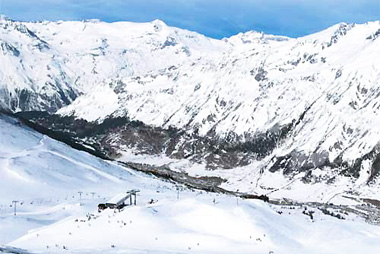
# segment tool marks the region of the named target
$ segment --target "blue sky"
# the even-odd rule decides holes
[[[380,20],[380,0],[0,0],[0,12],[13,19],[26,21],[37,20],[80,20],[93,18],[108,22],[119,21],[128,21],[145,22],[160,19],[169,25],[196,31],[211,37],[217,38],[228,37],[232,35],[250,30],[262,31],[266,33],[296,37],[305,35],[319,31],[340,22],[355,23],[364,23],[368,21]]]

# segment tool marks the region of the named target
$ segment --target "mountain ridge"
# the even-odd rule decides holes
[[[249,32],[220,40],[211,39],[193,32],[170,27],[159,21],[144,23],[119,22],[110,24],[99,21],[22,23],[4,20],[0,37],[4,44],[0,63],[10,59],[19,67],[2,76],[3,85],[1,95],[2,107],[14,111],[44,110],[54,114],[55,123],[50,117],[29,119],[48,128],[69,132],[80,141],[104,148],[116,159],[122,159],[125,154],[165,156],[172,160],[185,160],[212,170],[250,167],[249,174],[235,177],[246,183],[259,181],[279,172],[287,179],[302,179],[303,183],[313,184],[321,182],[331,185],[349,178],[350,186],[376,184],[380,170],[379,161],[380,132],[377,128],[380,90],[377,85],[380,80],[380,61],[376,57],[380,51],[380,22],[371,22],[362,25],[341,23],[318,33],[295,39]],[[82,127],[120,118],[128,119],[127,124],[107,129],[105,133],[82,136],[78,133]],[[26,89],[25,95],[9,86],[9,73],[28,81],[23,83],[14,82],[18,87]],[[35,47],[43,41],[47,47]],[[7,22],[16,27],[11,29]],[[267,180],[264,185],[272,185]],[[186,166],[179,169],[186,171]]]

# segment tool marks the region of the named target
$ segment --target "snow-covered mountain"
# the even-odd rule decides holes
[[[43,110],[54,112],[58,109],[71,103],[77,96],[92,90],[97,85],[111,79],[143,74],[176,65],[199,58],[205,52],[218,52],[226,48],[225,43],[207,38],[201,35],[188,31],[168,27],[162,22],[158,20],[148,23],[142,24],[123,22],[109,24],[93,20],[78,22],[46,22],[26,23],[13,21],[3,15],[0,19],[1,60],[0,83],[0,107],[14,111]]]
[[[251,141],[260,134],[269,132],[276,133],[284,127],[288,128],[289,136],[276,148],[278,156],[292,153],[301,159],[299,167],[305,162],[301,157],[305,154],[319,154],[315,163],[323,164],[328,160],[332,162],[337,159],[352,162],[375,149],[380,137],[380,133],[377,129],[378,121],[378,85],[380,74],[378,54],[380,50],[380,40],[376,40],[380,24],[376,22],[363,25],[351,25],[341,24],[320,33],[299,39],[274,39],[256,34],[240,35],[243,46],[235,42],[237,38],[230,39],[237,49],[227,54],[220,54],[219,58],[205,56],[196,63],[183,64],[177,67],[138,77],[133,76],[99,86],[96,90],[83,96],[58,112],[67,115],[72,114],[90,121],[104,119],[112,112],[113,116],[126,116],[152,126],[167,127],[173,126],[177,128],[199,133],[200,136],[215,136],[235,142]],[[106,110],[99,112],[93,108],[108,109],[107,104],[118,105],[116,110]],[[110,100],[95,100],[105,94],[110,94]]]
[[[174,165],[173,160],[186,160],[185,166],[173,170],[191,170],[194,162],[209,169],[234,168],[233,173],[219,173],[229,180],[233,189],[239,184],[252,193],[262,186],[267,190],[278,189],[278,185],[266,180],[279,173],[286,176],[285,187],[296,178],[303,183],[319,183],[345,185],[348,192],[368,186],[377,186],[380,169],[380,132],[379,128],[380,64],[380,22],[375,22],[359,25],[339,24],[319,33],[296,39],[250,32],[219,40],[210,39],[196,33],[169,27],[159,20],[143,24],[122,22],[110,24],[98,21],[22,23],[3,18],[0,38],[3,42],[1,61],[6,67],[0,69],[2,107],[14,111],[40,110],[59,111],[51,121],[44,117],[33,120],[50,128],[67,131],[77,138],[101,148],[114,158],[126,160],[126,154],[145,154],[168,157],[165,162]],[[127,119],[121,124],[109,124],[114,119]],[[103,124],[101,132],[92,126]],[[84,123],[83,119],[93,123]]]

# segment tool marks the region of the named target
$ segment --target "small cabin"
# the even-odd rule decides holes
[[[108,208],[111,209],[121,209],[129,205],[136,205],[136,196],[138,191],[139,193],[139,190],[131,190],[126,192],[118,194],[104,204],[99,204],[98,206],[98,210],[99,212]],[[128,205],[128,201],[129,199],[129,203]]]

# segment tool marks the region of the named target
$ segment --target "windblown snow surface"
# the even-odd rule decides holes
[[[176,185],[137,173],[108,161],[104,161],[83,152],[78,151],[22,126],[18,121],[4,115],[0,119],[0,244],[7,245],[0,248],[4,251],[15,250],[19,252],[46,253],[287,253],[376,253],[380,247],[380,228],[366,223],[360,218],[352,214],[346,216],[346,220],[342,220],[326,215],[316,209],[312,219],[303,213],[304,207],[275,206],[256,200],[244,200],[229,196],[184,188],[177,193]],[[121,211],[107,210],[97,213],[97,203],[103,203],[114,196],[131,189],[140,189],[136,206],[128,206]],[[13,207],[9,206],[13,200],[21,201],[17,206],[17,215],[13,216]],[[148,204],[153,198],[154,204]],[[83,192],[80,199],[78,192]]]

